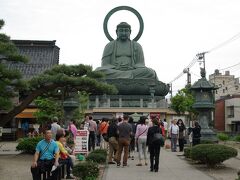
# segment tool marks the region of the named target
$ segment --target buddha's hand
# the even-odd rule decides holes
[[[118,70],[125,71],[129,70],[133,70],[134,68],[133,67],[125,66],[119,66],[115,68]]]

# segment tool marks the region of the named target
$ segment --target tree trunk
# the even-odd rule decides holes
[[[44,87],[42,87],[32,92],[17,106],[12,109],[12,110],[5,114],[0,114],[0,127],[3,127],[10,121],[18,114],[22,112],[34,99],[41,95],[45,92],[50,90],[56,88],[56,85],[52,84]]]

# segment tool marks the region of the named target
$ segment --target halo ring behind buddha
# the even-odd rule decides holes
[[[140,38],[143,32],[144,26],[143,20],[142,17],[138,11],[131,7],[127,6],[119,6],[115,8],[110,11],[109,12],[106,16],[104,20],[103,26],[104,32],[109,41],[113,41],[114,40],[109,33],[107,25],[108,25],[108,22],[111,16],[116,12],[122,10],[126,10],[131,12],[137,16],[139,23],[140,26],[139,31],[137,35],[133,40],[134,41],[138,41]]]

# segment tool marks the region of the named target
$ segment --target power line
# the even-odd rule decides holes
[[[198,60],[198,56],[195,56],[192,61],[188,64],[189,65],[184,68],[184,69],[191,68]],[[185,74],[183,71],[171,81],[168,83],[170,84],[178,79],[183,75]]]
[[[218,49],[228,44],[233,41],[238,39],[239,37],[240,39],[240,32],[238,33],[229,39],[221,43],[208,51],[208,53],[209,53]]]
[[[238,64],[235,64],[231,66],[229,66],[225,68],[219,69],[219,71],[220,71],[224,70],[229,69],[238,65],[240,65],[240,63],[236,63]]]
[[[183,69],[191,68],[197,61],[202,59],[202,56],[204,59],[204,56],[206,53],[210,53],[230,43],[233,41],[238,39],[239,37],[240,39],[240,32],[238,33],[229,39],[225,41],[214,47],[208,51],[201,53],[197,54],[194,58],[189,64],[186,68]],[[183,72],[182,72],[177,76],[173,79],[173,80],[168,83],[171,84],[178,79],[185,73]],[[238,64],[234,65],[233,66],[233,67],[238,65],[239,64],[240,64],[239,62]],[[226,67],[228,68],[223,68],[225,69],[232,68],[230,67]],[[204,64],[206,63],[204,62],[203,62]],[[206,60],[202,60],[204,61]],[[222,68],[221,70],[223,70]]]

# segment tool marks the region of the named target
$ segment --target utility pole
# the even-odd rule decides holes
[[[171,97],[172,99],[173,95],[172,92],[173,94],[172,90],[172,83],[170,83],[170,91],[169,89]]]
[[[205,54],[209,52],[203,52],[201,53],[200,53],[196,55],[198,58],[198,62],[203,63],[203,67],[205,72],[206,72],[205,59]]]
[[[187,85],[191,85],[191,75],[189,69],[190,68],[187,68],[183,70],[183,73],[187,73]]]

